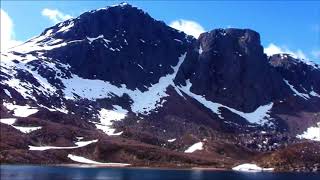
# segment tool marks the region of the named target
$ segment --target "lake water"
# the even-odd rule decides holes
[[[154,169],[124,168],[93,168],[71,167],[40,166],[21,165],[0,165],[1,180],[28,180],[32,179],[39,180],[67,180],[65,179],[82,180],[96,179],[103,180],[320,180],[320,174],[310,173],[249,173],[218,171],[192,170],[176,170]]]

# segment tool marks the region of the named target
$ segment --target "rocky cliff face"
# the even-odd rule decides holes
[[[319,92],[320,78],[320,72],[319,65],[315,64],[311,62],[305,62],[296,59],[287,54],[280,54],[269,57],[269,61],[271,65],[277,72],[281,74],[286,84],[290,84],[292,90],[293,90],[298,96],[300,92],[304,99],[309,99],[314,96]]]
[[[72,162],[70,154],[77,155],[103,162],[118,162],[129,163],[135,166],[190,166],[231,167],[241,162],[254,161],[265,165],[269,156],[263,153],[272,153],[283,156],[291,153],[290,149],[302,143],[309,144],[313,148],[318,145],[311,142],[304,142],[304,138],[318,140],[316,135],[311,135],[320,119],[320,73],[318,65],[308,63],[284,54],[268,57],[264,54],[258,33],[248,29],[217,29],[201,34],[198,40],[169,27],[162,22],[155,20],[142,10],[127,4],[120,5],[94,10],[46,29],[43,33],[21,45],[1,54],[1,62],[0,91],[2,99],[1,110],[1,162],[34,163],[53,163]],[[287,150],[277,151],[285,146],[289,146]]]
[[[199,54],[194,63],[191,75],[184,77],[191,80],[193,85],[190,89],[197,94],[204,95],[208,100],[217,102],[245,112],[251,112],[261,105],[263,105],[287,96],[289,93],[286,88],[286,86],[281,79],[281,75],[268,65],[268,58],[263,52],[263,48],[260,42],[260,37],[258,33],[247,29],[234,29],[219,29],[201,34],[198,40],[198,47],[195,47]]]

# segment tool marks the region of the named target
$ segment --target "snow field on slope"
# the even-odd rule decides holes
[[[306,131],[301,134],[296,136],[298,138],[303,139],[307,139],[315,141],[320,141],[320,122],[317,123],[319,123],[319,127],[309,127]]]
[[[30,146],[29,144],[29,150],[36,151],[43,151],[51,149],[74,149],[87,146],[87,145],[98,142],[97,138],[96,140],[86,141],[79,141],[75,142],[76,146],[63,147],[53,146]]]
[[[201,142],[197,142],[199,143],[196,143],[191,146],[186,150],[183,152],[188,153],[192,153],[198,150],[203,150],[203,143]]]
[[[189,79],[186,82],[186,86],[179,87],[179,90],[183,91],[185,93],[199,102],[209,109],[214,113],[216,113],[222,120],[223,118],[219,108],[223,107],[240,116],[247,120],[249,122],[261,125],[271,123],[267,120],[271,118],[269,114],[273,106],[273,103],[266,104],[259,107],[254,111],[249,113],[245,113],[229,107],[224,105],[206,100],[205,97],[196,94],[191,92],[190,87],[191,89],[192,84]]]
[[[13,125],[16,121],[18,119],[14,118],[2,118],[1,120],[0,118],[0,123],[6,124],[11,126],[16,129],[22,132],[23,133],[29,133],[33,131],[41,129],[42,127],[39,126],[35,127],[25,127]]]
[[[128,166],[131,164],[119,163],[104,163],[91,160],[84,157],[70,154],[69,153],[67,157],[76,162],[80,163],[89,164],[98,165],[102,165],[112,167],[112,166],[117,167],[124,166]]]
[[[123,133],[121,132],[115,133],[116,129],[112,129],[113,121],[118,121],[124,119],[127,115],[128,111],[119,106],[115,105],[113,107],[113,110],[109,110],[102,108],[99,112],[100,123],[92,122],[95,124],[96,128],[101,130],[105,133],[110,136],[113,135],[120,135]]]

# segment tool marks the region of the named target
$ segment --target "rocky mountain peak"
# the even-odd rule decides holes
[[[304,66],[308,66],[309,68],[318,69],[320,68],[320,66],[317,64],[310,61],[293,56],[292,54],[283,53],[281,54],[275,54],[269,57],[269,63],[274,67],[280,67],[287,68],[287,69],[291,67],[292,66],[298,66],[296,65]]]
[[[14,49],[15,53],[29,53],[40,54],[45,57],[69,64],[73,73],[83,78],[96,79],[107,81],[119,87],[123,85],[133,90],[137,88],[143,91],[157,83],[160,77],[173,73],[173,67],[178,64],[179,57],[187,51],[191,46],[193,38],[168,26],[163,22],[155,20],[142,10],[127,4],[123,3],[118,5],[99,9],[86,12],[75,18],[67,20],[45,30],[41,35]],[[117,73],[119,76],[112,76]]]
[[[198,39],[201,45],[203,51],[205,51],[210,48],[219,47],[223,45],[221,48],[235,44],[237,44],[243,49],[248,49],[250,45],[250,47],[255,46],[260,47],[260,37],[259,33],[249,29],[244,29],[229,28],[225,29],[215,29],[211,31],[207,32],[201,34]]]
[[[296,58],[289,54],[276,54],[269,57],[269,62],[272,67],[281,74],[284,80],[291,88],[295,92],[296,96],[301,97],[304,99],[309,99],[314,96],[318,96],[318,92],[320,95],[320,69],[319,65],[309,61],[302,59]]]
[[[103,35],[107,37],[117,34],[121,35],[124,31],[137,30],[138,35],[143,35],[139,31],[142,27],[147,27],[152,24],[164,24],[161,22],[155,20],[145,12],[138,8],[126,3],[120,3],[122,4],[107,7],[85,12],[78,17],[59,23],[52,27],[46,29],[41,35],[46,35],[58,39],[73,40],[78,39],[82,39],[86,37],[96,37],[100,35]]]

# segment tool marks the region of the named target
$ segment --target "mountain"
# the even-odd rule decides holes
[[[64,21],[46,29],[38,36],[1,54],[1,62],[0,91],[2,99],[1,108],[1,142],[0,158],[2,163],[30,163],[53,164],[81,162],[85,158],[100,162],[112,162],[123,163],[118,165],[172,167],[201,167],[230,168],[242,163],[249,162],[283,171],[295,170],[318,171],[320,167],[320,148],[317,124],[320,120],[320,69],[318,65],[295,58],[287,54],[280,54],[269,57],[263,52],[259,33],[249,29],[216,29],[202,34],[196,39],[168,26],[163,22],[153,19],[150,15],[138,8],[123,3],[117,5],[86,12],[78,17]]]

